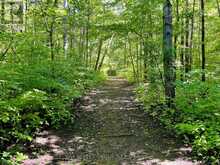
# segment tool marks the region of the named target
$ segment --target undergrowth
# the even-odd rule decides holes
[[[93,71],[80,66],[71,61],[55,62],[46,61],[29,65],[25,64],[2,64],[0,67],[0,132],[0,153],[1,155],[0,164],[19,164],[19,161],[26,157],[26,156],[19,152],[19,144],[24,143],[31,142],[34,137],[35,133],[43,128],[48,127],[58,128],[74,122],[74,111],[70,106],[72,101],[77,98],[81,97],[84,91],[102,82],[103,76]]]
[[[177,94],[175,102],[176,104],[176,109],[170,109],[165,106],[165,100],[163,96],[163,86],[156,84],[143,84],[138,87],[136,91],[138,97],[140,101],[144,103],[147,112],[156,119],[169,129],[175,130],[176,134],[184,138],[185,143],[192,145],[193,153],[196,158],[203,161],[207,164],[220,164],[220,87],[218,83],[212,82],[203,82],[196,80],[192,81],[184,82],[177,82]]]

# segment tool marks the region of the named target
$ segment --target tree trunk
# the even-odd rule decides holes
[[[89,17],[88,15],[88,20],[86,21],[88,21],[86,26],[85,33],[86,40],[85,43],[85,62],[87,67],[88,67],[89,57]]]
[[[114,34],[113,34],[109,42],[108,43],[108,44],[103,55],[99,65],[98,66],[98,70],[100,71],[104,62],[105,58],[108,53],[109,48],[110,49],[114,36]]]
[[[172,19],[172,6],[169,0],[166,0],[164,4],[163,15],[164,13],[164,26],[163,45],[164,63],[164,70],[165,88],[165,95],[168,107],[174,107],[175,91],[175,81],[176,77],[175,58],[175,53],[174,55],[172,48],[173,50],[172,38],[173,34]]]
[[[216,0],[217,6],[219,16],[220,18],[220,7],[219,2],[220,1]]]
[[[132,53],[132,45],[130,41],[131,40],[128,40],[129,52],[129,56],[130,58],[133,71],[133,73],[135,81],[139,82],[138,81],[137,74],[135,67],[134,59]]]
[[[14,32],[14,26],[13,28],[14,23],[14,19],[13,10],[13,4],[15,3],[10,2],[10,14],[11,28],[11,32]]]
[[[1,24],[4,24],[5,22],[5,0],[2,0],[1,5]]]
[[[84,38],[85,32],[84,27],[82,27],[79,29],[80,31],[79,43],[77,44],[79,44],[78,49],[78,55],[79,55],[81,59],[85,60],[84,57]]]
[[[182,26],[181,30],[182,28],[181,33],[181,39],[180,44],[181,44],[180,59],[180,80],[183,81],[184,81],[184,64],[185,66],[184,57],[185,52],[184,49],[185,51],[184,44],[184,35],[183,31],[184,33],[183,27],[184,29],[184,20],[180,21],[182,22],[181,25]]]
[[[68,49],[68,42],[67,27],[67,16],[64,16],[63,21],[63,26],[64,30],[63,35],[63,42],[64,56],[65,60],[67,57],[67,55],[68,51],[67,53]],[[68,2],[69,1],[65,0],[63,2],[64,11],[65,9],[67,12],[68,8]]]
[[[51,26],[51,28],[49,32],[49,37],[50,51],[51,59],[53,62],[54,58],[54,47],[53,34],[53,26]]]
[[[201,21],[202,19],[201,24],[201,36],[202,34],[201,39],[201,44],[202,60],[202,81],[205,81],[206,80],[205,69],[206,60],[205,53],[205,13],[204,4],[204,0],[201,0]]]
[[[139,57],[140,59],[139,52],[139,42],[137,42],[136,45],[136,65],[137,77],[138,84],[140,80],[139,81],[140,77],[140,73],[139,66],[139,59],[140,61]]]
[[[148,77],[147,74],[147,56],[148,54],[147,49],[147,45],[146,40],[144,43],[143,41],[144,53],[144,60],[143,58],[144,62],[144,79],[146,82]]]
[[[26,32],[27,30],[27,26],[28,22],[27,17],[28,19],[27,15],[28,5],[28,0],[24,0],[23,3],[23,31]]]
[[[95,71],[97,71],[99,62],[100,60],[101,53],[103,42],[103,41],[101,38],[99,41],[98,52],[96,61],[95,65],[95,69],[94,67]]]
[[[193,0],[193,9],[191,19],[191,26],[190,30],[191,28],[190,37],[189,47],[190,49],[190,67],[192,70],[193,62],[193,43],[194,29],[194,20],[195,6],[196,0]]]
[[[185,72],[187,77],[187,72],[188,74],[191,69],[190,62],[190,58],[189,43],[189,35],[190,37],[189,30],[190,29],[189,22],[189,0],[186,0],[186,5],[185,3],[186,11],[185,30],[186,34],[185,32]]]
[[[176,26],[179,27],[179,0],[176,0]],[[175,57],[177,57],[177,48],[178,36],[178,32],[176,32],[174,38],[174,52],[175,50],[174,54],[175,52]],[[178,30],[179,32],[179,29]]]
[[[89,34],[90,20],[90,0],[87,0],[87,5],[88,5],[87,7],[86,20],[87,18],[86,23],[86,30],[85,28],[86,32],[85,31],[86,35],[85,33],[86,40],[85,47],[85,62],[87,67],[88,67],[89,61]]]

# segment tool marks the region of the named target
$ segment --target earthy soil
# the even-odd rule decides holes
[[[73,126],[56,130],[44,131],[38,134],[38,135],[31,146],[30,153],[31,158],[22,163],[26,165],[42,165],[47,164],[56,165],[141,165],[190,165],[199,164],[190,160],[190,148],[183,146],[181,141],[174,137],[144,112],[142,106],[134,100],[133,87],[127,81],[119,78],[110,78],[103,86],[91,91],[83,99],[82,104],[77,111],[78,117]]]

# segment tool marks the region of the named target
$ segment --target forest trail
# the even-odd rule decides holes
[[[101,87],[90,92],[84,99],[83,104],[78,111],[79,117],[75,123],[74,128],[64,128],[58,131],[44,131],[37,136],[31,150],[33,155],[33,159],[26,160],[23,164],[30,165],[38,164],[77,165],[136,165],[187,165],[198,164],[192,162],[189,157],[190,150],[188,148],[184,147],[164,129],[156,123],[152,121],[152,119],[144,113],[141,106],[134,100],[133,87],[125,80],[117,78],[111,78]]]

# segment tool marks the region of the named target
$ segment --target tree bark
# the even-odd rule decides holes
[[[98,66],[100,59],[101,53],[103,42],[103,41],[101,38],[99,41],[98,52],[96,61],[95,66],[95,68],[94,68],[96,72],[98,70]]]
[[[178,28],[179,26],[179,0],[176,0],[176,24]],[[174,49],[175,53],[174,51],[176,58],[177,56],[177,48],[178,36],[178,32],[176,32],[174,38]],[[178,30],[179,32],[179,29]]]
[[[5,22],[5,0],[2,0],[1,5],[1,24],[4,24]]]
[[[191,69],[190,62],[190,58],[189,43],[189,36],[190,36],[189,32],[190,28],[189,23],[189,0],[184,1],[186,2],[185,6],[186,10],[185,30],[185,72],[187,77],[187,72],[188,74]]]
[[[128,40],[129,54],[129,56],[130,58],[133,71],[133,73],[135,81],[139,82],[138,81],[137,74],[135,67],[134,58],[133,59],[132,49],[132,45],[129,39]]]
[[[68,49],[68,41],[67,26],[67,16],[64,16],[63,21],[63,26],[64,30],[63,35],[63,42],[64,56],[65,60],[67,57],[67,55],[68,51],[67,53]],[[68,2],[69,1],[65,0],[63,2],[64,11],[65,9],[68,13],[67,9],[68,11]]]
[[[53,62],[54,58],[54,47],[53,34],[53,24],[52,24],[49,32],[49,36],[50,50],[51,59]]]
[[[143,58],[144,62],[144,79],[146,82],[148,77],[147,72],[147,60],[148,50],[146,41],[143,42],[144,52],[144,60]]]
[[[184,24],[184,20],[182,20],[181,26],[182,24],[181,37],[181,43],[179,44],[181,44],[180,59],[180,80],[183,81],[184,81],[184,64],[185,66],[184,57],[185,52],[184,49],[185,51],[184,44],[184,35],[183,31],[185,30],[183,30]]]
[[[192,69],[193,63],[193,44],[194,30],[194,23],[195,19],[194,21],[195,6],[196,0],[193,0],[193,9],[191,19],[191,26],[190,30],[191,28],[190,37],[189,47],[190,49],[190,69]]]
[[[201,36],[202,34],[201,39],[201,45],[202,61],[202,81],[205,81],[206,80],[205,69],[206,60],[205,53],[205,13],[204,4],[204,0],[201,0]]]
[[[110,49],[114,36],[114,33],[111,37],[110,41],[109,41],[104,53],[102,57],[99,65],[98,66],[98,70],[100,71],[103,65],[105,58],[108,53],[109,48]]]
[[[220,1],[216,0],[217,6],[219,16],[220,18],[220,7],[219,2]]]
[[[164,70],[165,88],[165,94],[166,100],[168,107],[174,107],[175,91],[175,82],[176,76],[175,59],[175,55],[173,52],[173,47],[172,38],[173,34],[172,19],[172,6],[169,0],[166,0],[164,4],[163,12],[164,16],[163,15],[164,22],[164,26],[163,24],[164,29],[163,40],[163,45],[164,63]]]
[[[86,33],[85,31],[86,35],[85,33],[86,40],[85,43],[86,41],[85,45],[86,43],[85,47],[86,51],[85,49],[85,62],[87,67],[88,67],[89,61],[89,35],[90,21],[90,0],[87,0],[87,5],[88,5],[87,7],[86,20],[87,18],[86,23]]]

